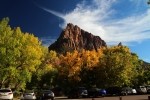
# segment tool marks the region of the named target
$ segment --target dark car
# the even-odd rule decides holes
[[[84,87],[77,87],[70,89],[70,90],[68,94],[68,98],[83,98],[88,96],[88,93],[86,88]]]
[[[49,99],[54,100],[54,93],[50,90],[43,90],[41,91],[40,91],[39,95],[38,100],[45,100]]]
[[[149,95],[150,93],[150,85],[148,85],[146,86],[147,92]]]
[[[105,96],[107,93],[105,89],[100,89],[99,93],[100,91],[100,96]]]
[[[145,86],[137,86],[139,87],[135,87],[135,88],[137,92],[137,94],[146,94],[147,92],[147,90]]]
[[[90,97],[94,97],[105,96],[106,94],[106,90],[104,89],[100,89],[95,87],[93,88],[88,89],[88,96]]]
[[[122,88],[120,87],[110,87],[106,89],[107,93],[107,95],[121,95]]]

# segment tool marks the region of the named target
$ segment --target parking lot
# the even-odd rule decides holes
[[[65,97],[56,97],[55,100],[61,100],[59,99],[64,100],[148,100],[148,96],[150,96],[150,95],[130,95],[128,96],[120,96],[122,97],[118,96],[115,96],[111,97],[113,96],[109,97],[105,97],[93,98],[85,98],[83,99],[84,98],[80,99],[68,99]]]
[[[74,99],[69,99],[66,97],[55,97],[55,100],[148,100],[148,96],[150,96],[150,95],[130,95],[128,96],[120,96],[122,97],[118,96],[114,96],[106,97],[92,98],[88,98]],[[20,100],[20,98],[15,98],[12,100]]]

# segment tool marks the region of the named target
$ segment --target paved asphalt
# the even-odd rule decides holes
[[[55,100],[148,100],[148,96],[150,96],[150,95],[130,95],[128,96],[124,96],[118,97],[120,96],[108,97],[104,97],[94,98],[90,98],[78,99],[74,99],[60,98],[55,98]],[[150,100],[150,99],[149,98],[149,100]]]
[[[128,95],[130,96],[124,96],[118,97],[120,96],[106,97],[93,98],[89,98],[75,99],[69,99],[66,97],[55,97],[55,100],[146,100],[150,100],[150,99],[148,99],[148,96],[150,96],[150,95]],[[14,98],[16,99],[12,99],[15,100],[19,100],[19,98]]]

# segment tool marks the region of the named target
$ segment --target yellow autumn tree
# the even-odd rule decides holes
[[[81,61],[80,54],[78,51],[75,51],[71,53],[69,52],[67,52],[66,55],[61,55],[60,58],[60,63],[61,67],[60,65],[61,69],[60,67],[60,73],[65,76],[67,76],[67,77],[72,79],[73,78],[78,80],[80,78],[77,77],[80,70]]]
[[[96,50],[90,51],[86,50],[82,50],[81,54],[82,62],[82,67],[86,68],[87,69],[91,69],[96,66],[99,61],[99,57],[98,52],[94,51]]]
[[[81,78],[80,84],[81,84],[87,87],[91,87],[91,86],[96,84],[96,82],[97,78],[95,72],[96,74],[96,69],[98,62],[99,64],[99,59],[102,55],[102,49],[100,49],[96,51],[94,50],[90,51],[86,50],[82,50],[81,54],[82,64],[81,62],[80,75],[80,80]]]

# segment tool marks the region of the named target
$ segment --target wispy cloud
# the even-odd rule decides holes
[[[41,37],[40,40],[42,41],[43,45],[47,47],[51,44],[55,42],[57,39],[57,37]]]
[[[144,59],[144,61],[149,62],[150,62],[150,59],[147,57],[148,58],[144,57],[140,59]]]
[[[133,14],[134,13],[124,16],[126,17],[121,18],[113,17],[111,16],[117,16],[118,13],[125,13],[123,12],[118,12],[118,9],[114,9],[113,6],[119,2],[121,1],[119,0],[91,0],[89,5],[89,1],[84,0],[75,6],[77,7],[70,12],[65,14],[62,14],[55,11],[50,10],[45,8],[41,8],[44,10],[54,15],[63,19],[64,19],[64,23],[60,23],[63,29],[66,25],[66,23],[72,23],[79,26],[80,27],[85,30],[90,32],[95,35],[99,36],[103,39],[108,43],[111,44],[115,44],[121,42],[125,43],[125,44],[133,42],[141,42],[141,41],[146,39],[150,39],[150,9],[148,8],[144,10],[146,11],[141,12],[141,11],[137,13],[137,11]],[[142,0],[129,0],[130,2],[131,3],[136,4],[135,8],[131,8],[134,10],[138,8],[139,6],[143,4],[141,1]],[[119,10],[122,9],[124,8],[119,8]],[[125,8],[127,7],[121,6]]]

